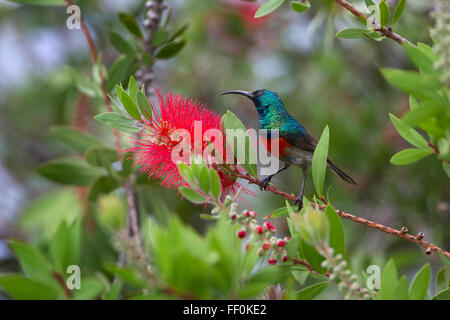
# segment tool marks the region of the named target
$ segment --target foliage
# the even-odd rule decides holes
[[[50,79],[53,100],[43,102],[75,109],[86,99],[92,104],[89,111],[79,111],[90,120],[80,124],[80,114],[67,120],[63,111],[44,110],[49,118],[46,124],[39,123],[39,131],[50,126],[49,135],[40,138],[39,144],[53,150],[40,159],[35,172],[27,171],[44,193],[30,202],[17,222],[18,229],[26,234],[26,241],[11,237],[7,244],[21,268],[0,268],[0,288],[9,298],[18,299],[263,299],[273,287],[282,284],[280,298],[303,300],[329,298],[391,300],[450,299],[450,261],[442,254],[424,263],[424,256],[416,256],[410,247],[401,248],[385,239],[386,245],[376,249],[361,242],[373,239],[342,220],[339,207],[359,208],[367,215],[387,211],[375,207],[373,198],[386,199],[399,214],[396,224],[418,220],[416,212],[427,215],[431,205],[449,205],[445,200],[450,174],[450,114],[449,87],[440,64],[443,49],[418,42],[416,46],[406,40],[401,46],[402,63],[380,69],[381,75],[371,83],[354,81],[361,65],[384,53],[377,42],[351,43],[361,49],[369,45],[374,54],[353,65],[342,58],[355,46],[330,52],[326,33],[323,45],[316,53],[276,52],[292,64],[284,71],[289,77],[278,76],[263,85],[276,87],[284,97],[291,91],[292,114],[311,119],[316,129],[324,127],[312,159],[312,179],[316,194],[304,198],[304,207],[298,213],[288,201],[273,200],[261,193],[252,200],[255,210],[243,209],[243,194],[255,191],[246,189],[238,178],[241,173],[253,179],[258,177],[258,166],[251,161],[257,156],[247,129],[252,120],[243,107],[226,110],[221,118],[220,129],[225,135],[225,144],[232,143],[226,130],[240,130],[246,144],[242,155],[235,148],[233,154],[240,165],[218,165],[204,160],[189,164],[181,162],[176,165],[181,181],[173,192],[159,187],[167,176],[157,179],[137,171],[132,145],[147,138],[145,133],[158,116],[144,83],[145,71],[169,72],[159,80],[166,86],[211,100],[218,86],[261,86],[257,76],[250,76],[252,68],[264,75],[261,67],[251,59],[260,59],[265,53],[254,54],[251,49],[275,43],[270,34],[262,41],[257,29],[278,17],[267,16],[275,11],[284,12],[285,0],[269,0],[257,8],[252,4],[251,18],[241,11],[233,14],[216,10],[211,4],[193,0],[172,19],[168,9],[154,31],[139,21],[141,8],[117,14],[97,40],[102,50],[86,73],[86,60],[64,68]],[[407,1],[399,0],[391,9],[384,0],[376,4],[366,0],[367,10],[353,26],[335,33],[332,28],[333,13],[328,2],[290,1],[291,14],[301,14],[312,25],[325,21],[324,30],[339,39],[367,38],[378,41],[389,38],[394,26],[400,29],[408,10]],[[366,171],[360,191],[356,196],[343,187],[324,192],[330,181],[326,175],[328,154],[338,155],[344,164]],[[385,126],[389,118],[398,134],[412,146],[393,154],[398,148],[383,140],[389,133]],[[365,271],[367,265],[384,265],[380,277],[380,288],[367,286],[373,277]],[[440,217],[435,217],[432,239],[445,244],[446,228]],[[18,131],[22,121],[27,122],[27,130],[33,130],[35,114],[27,109],[26,120],[11,118]],[[49,6],[65,5],[64,1],[49,0],[21,1],[15,3]],[[405,113],[393,108],[402,93],[409,95],[408,109]],[[339,102],[334,109],[324,109],[324,105],[334,101],[333,94],[343,99],[354,112],[343,112],[344,103]],[[74,265],[81,268],[80,288],[71,288]],[[300,73],[291,74],[301,55],[310,58]],[[29,94],[29,100],[40,104],[41,89]],[[289,80],[304,84],[303,90],[290,89]],[[208,26],[203,18],[208,12],[214,21]],[[379,72],[373,68],[366,73],[376,78]],[[190,26],[176,21],[191,17]],[[421,190],[411,189],[422,183],[429,183]],[[399,69],[412,64],[417,71]],[[294,178],[287,177],[284,186],[294,183]],[[59,186],[46,184],[41,177]],[[107,54],[112,45],[116,52]],[[388,66],[382,59],[377,65]],[[224,55],[235,59],[230,63]],[[441,165],[448,177],[441,174]]]

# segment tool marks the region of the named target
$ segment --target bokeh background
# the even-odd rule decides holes
[[[156,62],[155,84],[166,92],[171,91],[196,99],[221,113],[229,109],[238,115],[248,127],[257,127],[257,114],[249,100],[237,96],[215,97],[222,91],[236,89],[252,91],[261,88],[277,91],[286,103],[289,112],[317,137],[327,123],[330,128],[330,157],[359,183],[356,187],[346,185],[328,173],[326,185],[335,206],[365,218],[398,228],[406,225],[413,234],[423,231],[426,240],[450,249],[449,212],[450,187],[449,182],[436,157],[429,157],[408,166],[393,166],[389,161],[391,156],[408,145],[391,126],[388,114],[402,115],[408,109],[408,97],[388,84],[380,74],[380,67],[413,68],[402,47],[390,39],[378,42],[367,39],[345,40],[334,38],[337,31],[356,25],[357,21],[346,11],[327,0],[312,0],[310,10],[301,14],[292,11],[287,4],[269,16],[255,21],[251,18],[259,4],[236,0],[178,0],[169,2],[173,8],[172,25],[190,24],[185,34],[187,45],[175,59]],[[67,148],[51,136],[50,127],[54,125],[72,125],[91,132],[113,145],[112,134],[91,118],[104,110],[104,101],[81,95],[64,66],[68,65],[85,74],[91,73],[91,58],[81,30],[67,30],[65,8],[22,6],[0,0],[0,272],[19,269],[5,241],[9,236],[24,239],[39,246],[54,230],[53,226],[60,220],[85,215],[85,233],[99,233],[89,217],[105,210],[126,211],[126,205],[119,197],[105,196],[95,208],[86,208],[80,200],[80,190],[55,184],[38,175],[34,168],[39,164],[67,153]],[[393,257],[401,273],[412,274],[425,262],[430,262],[435,273],[440,263],[435,255],[427,256],[422,248],[380,232],[344,220],[347,252],[354,271],[365,270],[369,264],[383,265],[388,258]],[[108,41],[108,29],[123,31],[116,14],[121,11],[130,12],[143,21],[143,1],[100,0],[77,2],[107,67],[119,54]],[[177,191],[165,189],[154,183],[145,183],[139,186],[143,214],[163,219],[170,214],[177,215],[202,232],[207,224],[198,217],[203,208],[181,200]],[[428,31],[431,26],[431,1],[409,0],[395,31],[412,41],[432,44]],[[284,205],[284,199],[243,183],[256,194],[247,198],[249,206],[263,216]],[[291,168],[271,181],[280,189],[297,194],[300,187],[301,171],[296,168]],[[93,266],[106,256],[114,260],[115,254],[110,244],[107,251],[101,244],[107,240],[99,235],[93,238],[87,260]],[[305,192],[309,198],[314,194],[311,176]],[[281,221],[279,225],[281,232],[286,228]],[[363,0],[352,3],[362,7]]]

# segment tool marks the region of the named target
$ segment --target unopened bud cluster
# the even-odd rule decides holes
[[[371,298],[368,288],[364,288],[359,285],[357,275],[353,274],[347,267],[347,262],[343,258],[342,254],[334,255],[334,250],[331,248],[325,248],[322,252],[325,258],[321,265],[322,267],[327,269],[330,271],[329,278],[331,281],[335,281],[338,285],[339,291],[345,294],[345,298],[346,300],[354,298],[367,300]]]
[[[280,262],[285,262],[289,260],[287,254],[286,247],[290,237],[281,238],[275,237],[276,229],[271,222],[267,221],[261,225],[256,221],[257,213],[254,211],[244,210],[240,212],[237,212],[237,203],[229,203],[230,199],[226,198],[224,204],[230,205],[229,217],[231,221],[240,225],[240,227],[237,232],[237,237],[240,239],[249,238],[245,245],[245,249],[248,250],[251,248],[257,248],[257,254],[260,256],[268,256],[268,263],[274,265]]]

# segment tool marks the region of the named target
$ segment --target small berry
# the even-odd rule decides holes
[[[269,230],[271,231],[275,231],[275,227],[268,221],[264,223],[264,227]]]
[[[255,227],[255,232],[259,234],[262,234],[264,232],[264,228],[259,225]]]
[[[269,259],[268,262],[269,264],[274,265],[278,262],[277,261],[276,259]]]
[[[235,220],[237,217],[236,213],[235,215],[234,213],[231,217],[232,220]]]
[[[269,243],[265,243],[262,245],[262,249],[267,251],[268,250],[271,248],[271,244]]]
[[[237,234],[239,239],[243,239],[246,235],[246,231],[245,230],[241,230],[237,232],[239,233]]]
[[[289,259],[288,258],[287,256],[283,256],[282,259],[283,262],[285,262]]]
[[[279,247],[283,247],[285,244],[284,240],[279,240],[277,244],[278,246]]]

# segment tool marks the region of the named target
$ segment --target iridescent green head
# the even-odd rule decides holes
[[[229,94],[236,94],[243,95],[251,99],[254,103],[257,109],[259,114],[265,114],[270,108],[270,111],[285,111],[285,107],[281,99],[278,94],[272,91],[265,89],[259,89],[253,92],[249,92],[240,90],[234,90],[221,93],[219,96]]]

